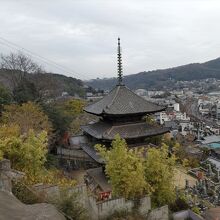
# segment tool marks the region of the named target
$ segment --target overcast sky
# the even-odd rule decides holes
[[[15,51],[13,46],[5,43],[2,38],[7,40],[68,68],[69,70],[64,71],[34,58],[39,63],[47,70],[83,79],[111,77],[116,76],[117,64],[116,56],[117,50],[117,37],[121,36],[124,75],[133,74],[142,71],[171,67],[196,62],[201,62],[220,57],[220,0],[133,0],[62,0],[0,0],[0,53],[8,53],[11,51]]]

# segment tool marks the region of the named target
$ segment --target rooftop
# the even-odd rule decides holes
[[[139,122],[130,124],[126,124],[112,125],[109,123],[101,121],[100,121],[93,124],[82,126],[82,130],[92,136],[98,139],[113,140],[118,133],[122,139],[129,139],[136,138],[153,136],[163,134],[169,132],[169,128],[165,128],[157,126],[149,125],[145,122]]]
[[[214,135],[210,135],[212,136],[207,136],[203,138],[206,140],[202,141],[201,140],[202,144],[216,143],[220,142],[220,136]]]
[[[84,109],[86,112],[97,115],[121,115],[142,114],[153,113],[165,110],[165,107],[162,107],[150,102],[139,96],[125,86],[123,85],[117,85],[114,89],[110,91],[110,93],[97,102],[86,107]]]
[[[220,160],[212,157],[208,157],[210,158],[207,158],[207,162],[208,161],[215,165],[218,170],[220,170]]]
[[[90,144],[82,144],[81,147],[83,150],[84,151],[93,159],[97,162],[103,164],[104,162],[104,161],[97,152],[92,145],[91,147]]]
[[[98,185],[101,189],[101,190],[106,192],[108,191],[112,191],[111,186],[108,182],[108,181],[102,169],[102,167],[97,167],[99,168],[95,168],[89,169],[86,171],[89,176],[93,178],[93,179]]]

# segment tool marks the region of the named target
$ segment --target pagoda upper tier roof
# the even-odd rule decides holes
[[[86,125],[81,127],[84,132],[96,138],[97,139],[112,140],[115,138],[116,134],[119,134],[121,138],[127,139],[131,139],[143,137],[148,137],[163,134],[169,132],[169,129],[158,126],[149,125],[145,122],[141,122],[126,124],[111,125],[110,123],[102,122],[104,121],[100,121],[93,124]]]
[[[166,108],[161,106],[160,106],[145,100],[145,99],[139,96],[125,86],[123,85],[117,85],[114,89],[110,91],[108,95],[104,96],[101,100],[84,108],[85,111],[92,114],[99,115],[125,115],[138,114],[153,113],[162,111]]]

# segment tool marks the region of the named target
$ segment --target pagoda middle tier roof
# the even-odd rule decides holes
[[[117,85],[114,89],[110,91],[110,93],[97,102],[86,107],[84,109],[86,112],[97,115],[124,115],[152,113],[163,111],[166,108],[155,104],[150,102],[139,96],[125,86],[123,85]]]
[[[169,128],[164,128],[159,126],[155,126],[149,125],[145,122],[130,123],[128,124],[111,125],[110,123],[102,122],[104,121],[100,121],[93,124],[86,125],[81,127],[84,132],[96,138],[97,139],[112,140],[115,138],[116,134],[119,134],[121,138],[127,139],[131,139],[143,137],[148,137],[163,134],[169,132]]]

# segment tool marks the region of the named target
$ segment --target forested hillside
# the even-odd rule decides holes
[[[85,92],[85,90],[83,87],[83,83],[81,80],[70,77],[64,76],[64,75],[48,73],[39,73],[35,74],[27,74],[27,80],[34,84],[34,86],[44,94],[49,96],[50,97],[54,97],[59,96],[64,92],[68,92],[69,95],[73,96],[75,95],[84,96]],[[0,84],[1,84],[7,87],[11,90],[12,90],[13,86],[12,78],[15,73],[10,71],[11,70],[0,69]]]
[[[177,80],[181,80],[186,81],[203,79],[210,78],[215,78],[220,79],[220,58],[216,58],[218,59],[213,60],[203,63],[195,63],[181,66],[167,69],[150,71],[146,72],[142,72],[135,74],[129,75],[124,77],[124,82],[129,88],[133,89],[144,88],[142,89],[160,88],[165,85],[169,85],[170,79]],[[111,78],[109,79],[99,79],[91,80],[86,83],[94,88],[105,89],[111,89],[116,83],[116,78]]]

